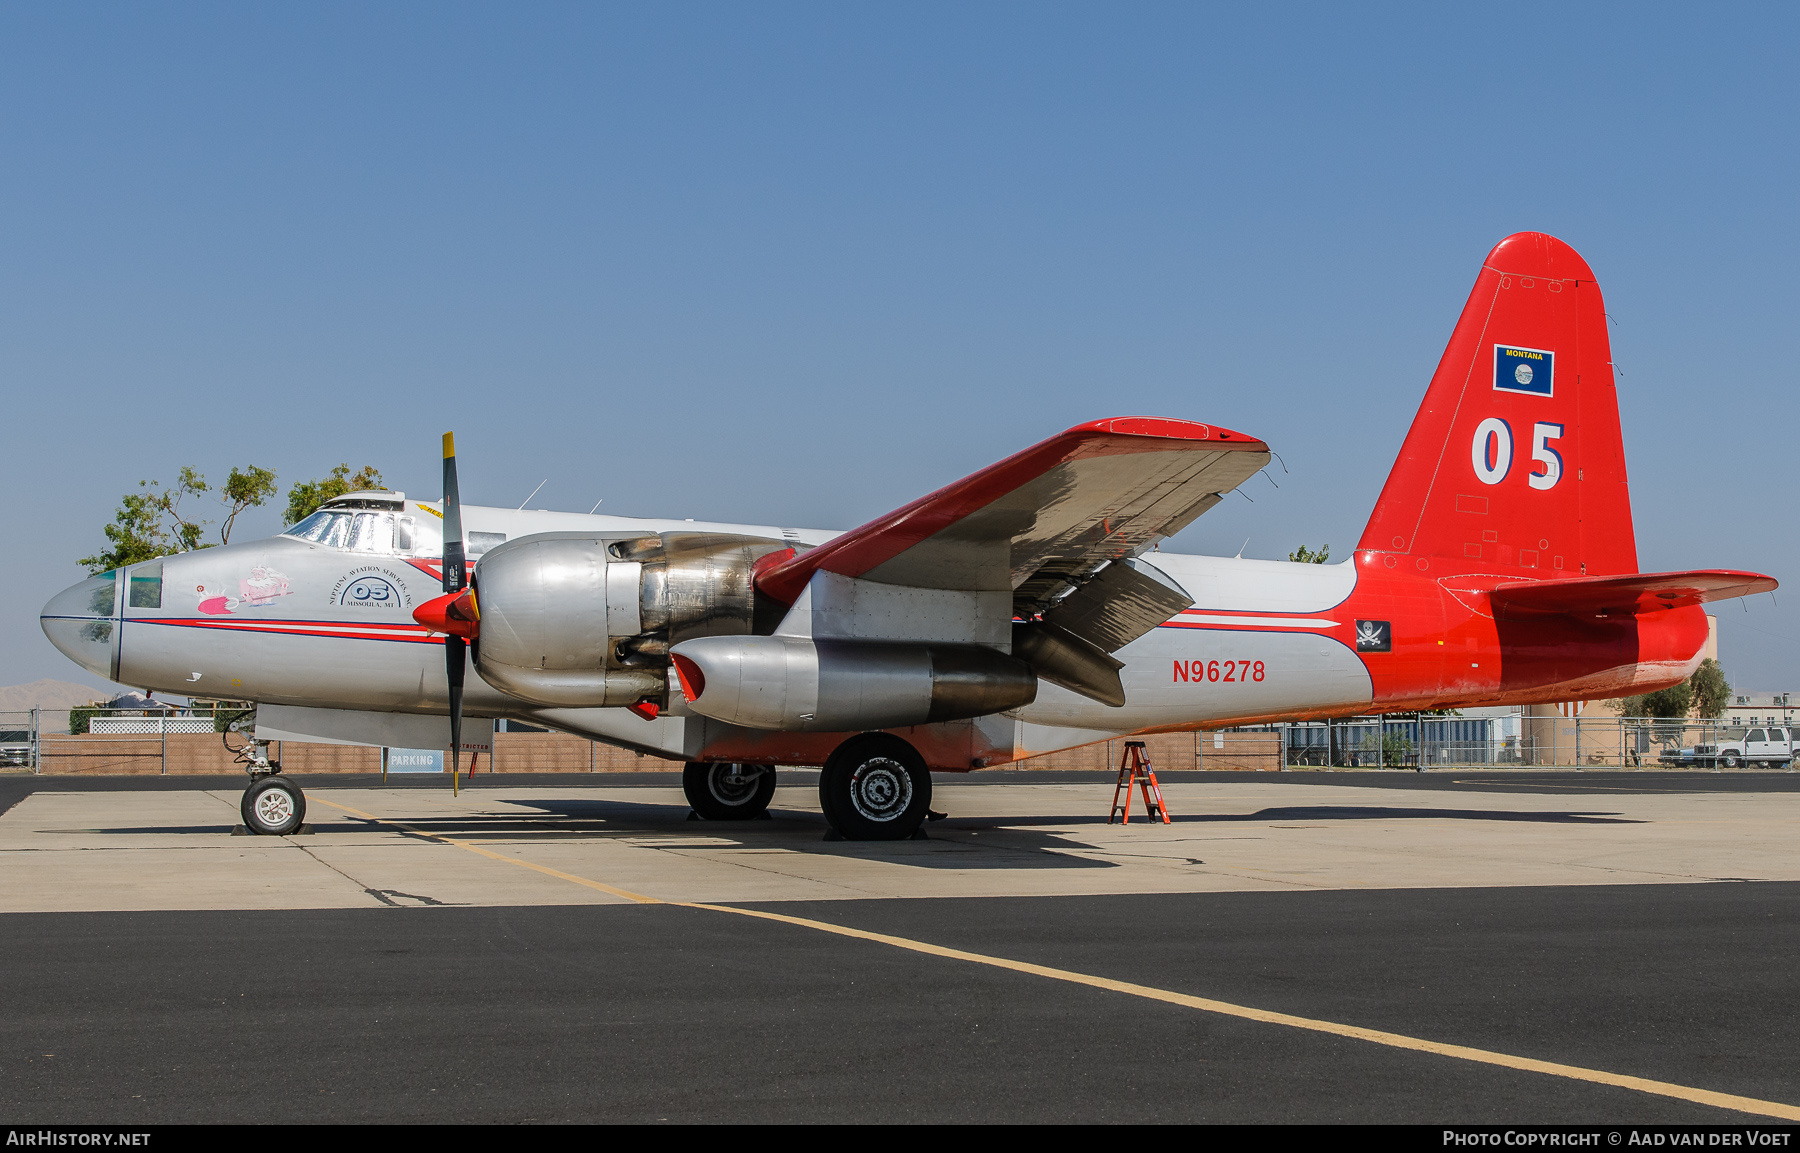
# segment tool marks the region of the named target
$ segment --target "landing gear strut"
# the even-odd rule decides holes
[[[279,764],[268,759],[266,740],[253,740],[239,755],[247,766],[252,781],[243,794],[240,806],[245,828],[254,835],[287,835],[299,830],[304,821],[306,805],[303,790],[281,777]]]
[[[866,733],[846,741],[833,752],[822,769],[819,784],[820,805],[830,826],[848,840],[899,840],[913,837],[928,816],[932,786],[930,774],[923,758],[909,743],[888,733]]]
[[[751,764],[694,762],[686,765],[683,772],[684,793],[694,812],[706,820],[755,820],[765,813],[775,790],[775,774],[772,766]]]

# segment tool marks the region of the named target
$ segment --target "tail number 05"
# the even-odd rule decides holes
[[[1513,438],[1510,425],[1502,419],[1490,417],[1478,424],[1471,446],[1471,461],[1477,479],[1488,485],[1500,484],[1509,473],[1513,458]],[[1533,489],[1548,490],[1558,483],[1564,471],[1562,457],[1548,442],[1564,437],[1564,425],[1538,421],[1533,427],[1531,458],[1534,464],[1527,476],[1528,483]]]

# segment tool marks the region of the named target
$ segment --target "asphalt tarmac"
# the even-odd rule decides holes
[[[1016,846],[961,871],[919,867],[903,854],[952,849],[1025,823],[1006,816],[956,817],[933,842],[790,858],[819,878],[895,876],[935,895],[809,900],[734,900],[715,909],[604,896],[587,903],[513,903],[485,888],[461,906],[416,899],[331,908],[218,907],[0,913],[0,1114],[10,1122],[528,1121],[1689,1123],[1770,1122],[1768,1114],[1174,1004],[1058,976],[1073,973],[1263,1011],[1789,1106],[1800,1102],[1795,1037],[1800,1031],[1800,879],[1676,883],[1514,884],[1393,883],[1375,859],[1314,886],[1267,891],[1074,892],[1051,895],[957,896],[1015,871],[1071,889],[1104,877],[1120,889],[1199,873],[1175,858],[1111,871],[1087,867],[1114,848],[1034,850],[1084,867],[1030,869]],[[1488,837],[1475,864],[1530,875],[1543,838],[1666,838],[1669,856],[1706,830],[1705,860],[1770,820],[1790,828],[1800,808],[1789,773],[1289,774],[1182,786],[1221,810],[1237,790],[1263,789],[1225,824],[1183,823],[1130,836],[1212,834],[1209,861],[1268,824],[1275,848],[1333,855],[1347,825],[1397,838],[1428,826]],[[817,821],[795,809],[736,846],[675,858],[673,840],[713,841],[725,826],[681,821],[678,807],[658,803],[629,808],[635,842],[594,847],[578,875],[614,885],[634,854],[692,869],[691,885],[713,885],[731,852],[760,862]],[[150,830],[109,830],[112,841],[57,841],[69,792],[191,795],[196,783],[6,778],[0,789],[14,831],[0,859],[90,858]],[[450,849],[454,831],[404,836],[331,859],[343,871],[402,869],[406,853],[450,853],[502,884],[553,883],[518,830]],[[167,828],[131,861],[221,834],[170,811]],[[1781,849],[1760,840],[1738,860],[1743,875],[1787,877]],[[273,867],[328,840],[252,838]],[[477,785],[471,815],[521,785],[505,777]],[[1277,812],[1262,799],[1275,781],[1313,785]],[[745,915],[747,910],[888,937],[901,944]],[[1016,794],[981,790],[953,795],[964,811]],[[1366,788],[1409,790],[1408,799],[1371,805]],[[1536,836],[1510,861],[1502,838]],[[192,903],[228,904],[241,898],[214,892]],[[1072,787],[1058,773],[1039,799]]]

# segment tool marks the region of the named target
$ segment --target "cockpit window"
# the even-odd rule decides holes
[[[393,519],[391,513],[358,512],[350,534],[349,548],[357,551],[390,552],[393,548]]]
[[[317,512],[286,530],[285,535],[317,543],[321,542],[341,514],[321,511]]]
[[[286,531],[286,535],[327,547],[360,551],[388,553],[394,550],[394,516],[387,512],[321,510]]]

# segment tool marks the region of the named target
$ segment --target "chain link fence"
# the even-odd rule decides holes
[[[1789,767],[1800,750],[1800,728],[1746,726],[1726,720],[1638,718],[1610,716],[1569,716],[1521,711],[1491,717],[1362,717],[1268,726],[1283,733],[1288,767],[1427,769],[1457,767],[1690,768]]]
[[[1524,710],[1487,717],[1369,716],[1154,735],[1142,738],[1157,769],[1276,770],[1291,768],[1397,769],[1549,767],[1652,769],[1791,768],[1800,748],[1800,726],[1749,726],[1722,720],[1540,715]],[[242,711],[236,707],[154,710],[87,708],[0,713],[0,767],[51,773],[128,774],[236,773],[243,768],[218,730]],[[480,769],[491,772],[606,772],[672,769],[676,764],[563,733],[497,732],[493,754],[481,758]],[[290,742],[272,752],[293,772],[380,772],[379,749]],[[1123,738],[1011,762],[1021,769],[1116,769]]]

